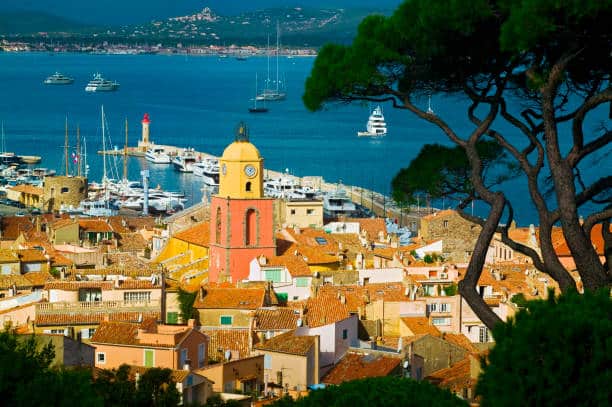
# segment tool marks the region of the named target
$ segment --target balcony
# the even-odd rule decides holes
[[[45,314],[93,313],[108,312],[149,312],[160,311],[162,303],[158,300],[144,301],[125,301],[117,300],[115,301],[74,302],[60,302],[40,303],[36,304],[36,315]]]

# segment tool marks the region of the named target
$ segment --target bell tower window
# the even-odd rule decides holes
[[[216,224],[215,243],[219,244],[221,240],[221,208],[217,206],[216,215],[216,219],[215,217]]]
[[[247,192],[251,192],[251,182],[249,181],[250,182],[246,182],[245,191]]]
[[[246,246],[251,246],[257,244],[258,221],[258,212],[254,209],[248,209],[245,215],[245,238],[244,242]]]

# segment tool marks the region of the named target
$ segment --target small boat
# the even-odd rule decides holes
[[[268,108],[265,107],[265,98],[264,101],[264,106],[257,106],[258,97],[257,96],[257,75],[256,73],[255,86],[255,97],[253,100],[253,106],[248,109],[250,113],[264,113],[268,112]]]
[[[171,164],[171,158],[169,154],[165,150],[163,147],[153,146],[146,150],[145,157],[147,161],[157,164]]]
[[[46,78],[43,83],[47,85],[66,85],[74,83],[74,79],[58,72],[55,72],[54,74]]]
[[[368,130],[357,132],[358,137],[381,137],[386,135],[387,131],[385,120],[380,106],[377,106],[372,112],[369,117],[366,128]]]
[[[193,172],[193,165],[198,161],[196,157],[195,152],[193,148],[187,148],[175,156],[172,163],[177,171],[182,172]]]
[[[108,80],[102,77],[102,74],[96,73],[93,79],[89,82],[85,88],[85,92],[103,92],[116,91],[120,86],[118,82]]]

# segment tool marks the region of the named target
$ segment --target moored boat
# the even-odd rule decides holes
[[[55,72],[54,74],[46,78],[43,83],[47,85],[66,85],[74,83],[74,79],[58,72]]]
[[[357,132],[357,135],[361,137],[380,137],[385,136],[387,132],[386,123],[380,106],[377,106],[371,113],[368,120],[366,127],[366,131]]]
[[[102,77],[102,74],[96,73],[93,79],[89,82],[85,88],[85,91],[90,92],[103,92],[116,91],[120,86],[118,82],[108,80]]]

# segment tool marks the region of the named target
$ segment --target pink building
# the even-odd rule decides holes
[[[177,370],[185,369],[189,370],[204,367],[207,363],[207,355],[208,337],[196,329],[194,320],[190,320],[187,326],[165,325],[159,325],[153,320],[146,320],[139,324],[116,322],[102,322],[90,341],[91,345],[96,346],[95,366],[99,368],[108,369],[116,368],[123,364],[148,367],[167,368]]]

